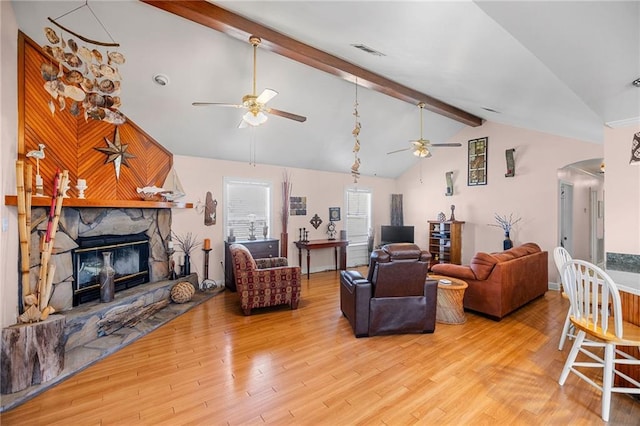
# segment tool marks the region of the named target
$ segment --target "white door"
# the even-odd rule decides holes
[[[368,250],[368,240],[372,221],[371,214],[371,199],[372,195],[369,189],[362,188],[348,188],[345,194],[346,216],[345,214],[347,237],[349,243],[347,250],[347,267],[351,267],[368,264],[369,255]]]
[[[560,211],[559,218],[560,216],[559,231],[559,245],[565,248],[569,253],[573,255],[573,185],[566,182],[560,182],[559,194],[560,198],[559,203]]]

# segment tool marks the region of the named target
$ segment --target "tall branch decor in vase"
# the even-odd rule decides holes
[[[510,233],[513,226],[521,220],[520,216],[516,219],[513,218],[513,214],[510,214],[507,219],[507,215],[501,216],[496,213],[494,216],[496,224],[489,224],[489,226],[493,226],[502,228],[504,232],[503,250],[507,250],[513,247],[513,243],[510,237]]]
[[[190,268],[190,259],[192,251],[202,244],[197,241],[197,235],[195,238],[190,231],[184,236],[179,236],[173,232],[173,240],[177,240],[175,244],[184,254],[184,268],[181,275],[186,276],[191,273]]]
[[[288,254],[288,220],[290,213],[290,205],[289,203],[292,186],[290,174],[285,170],[283,175],[282,190],[283,197],[282,201],[281,220],[282,225],[281,238],[281,256],[286,258]]]

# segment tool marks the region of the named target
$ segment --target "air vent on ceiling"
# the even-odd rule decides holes
[[[367,53],[377,56],[387,56],[383,53],[375,50],[363,44],[351,44],[351,46],[352,46]]]

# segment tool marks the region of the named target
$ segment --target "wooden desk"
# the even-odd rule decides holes
[[[322,240],[298,241],[295,242],[299,252],[299,266],[302,267],[302,250],[307,249],[307,277],[309,280],[310,270],[310,251],[315,249],[334,248],[335,269],[338,270],[338,251],[340,254],[339,270],[345,270],[347,262],[346,259],[346,248],[349,244],[349,240],[338,240],[320,239]]]

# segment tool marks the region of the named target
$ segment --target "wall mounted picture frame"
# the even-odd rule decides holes
[[[290,216],[307,216],[307,196],[298,197],[290,196]]]
[[[333,222],[342,220],[341,219],[340,214],[340,207],[329,207],[329,220]]]
[[[473,139],[468,141],[468,186],[487,185],[487,165],[488,143],[488,137],[482,137],[484,138]]]

